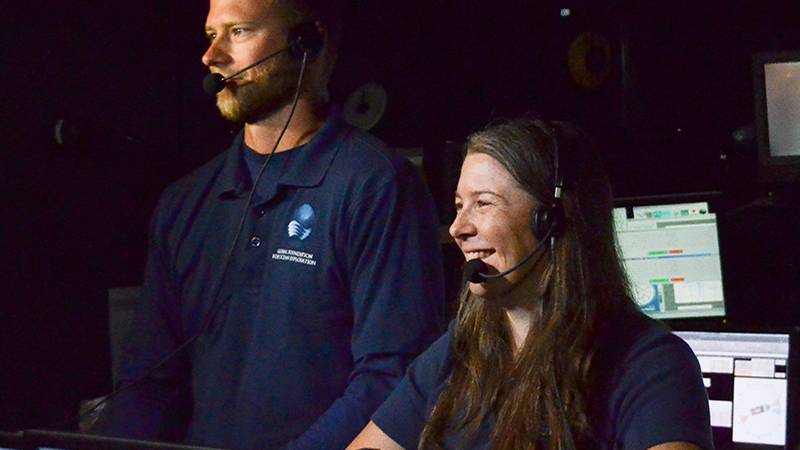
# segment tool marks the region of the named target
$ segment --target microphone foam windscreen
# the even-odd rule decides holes
[[[211,73],[204,77],[202,85],[203,89],[208,95],[213,96],[224,89],[225,85],[224,77],[217,73]]]
[[[464,277],[468,280],[473,283],[481,283],[487,279],[482,274],[486,272],[487,268],[485,263],[479,259],[474,259],[466,262],[464,268]]]

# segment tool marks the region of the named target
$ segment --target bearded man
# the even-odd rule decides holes
[[[205,29],[210,45],[201,60],[224,80],[216,102],[224,118],[244,125],[230,149],[166,189],[154,214],[142,301],[125,348],[118,386],[93,431],[102,435],[240,449],[342,449],[352,440],[402,376],[408,363],[440,335],[444,293],[438,227],[433,202],[416,168],[376,138],[347,125],[336,107],[330,105],[327,85],[337,55],[342,11],[332,1],[250,0],[211,0]],[[298,52],[283,51],[295,38],[297,27],[310,27],[322,43],[319,49]]]

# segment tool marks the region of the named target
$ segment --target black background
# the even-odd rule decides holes
[[[754,118],[751,54],[758,51],[800,49],[800,12],[797,1],[616,1],[413,0],[356,2],[351,13],[331,93],[341,103],[359,84],[378,81],[388,90],[388,108],[373,132],[395,147],[424,147],[428,180],[447,223],[458,142],[493,118],[535,110],[546,118],[573,121],[591,132],[603,150],[618,197],[722,190],[726,201],[724,246],[731,320],[777,325],[798,323],[798,213],[795,187],[762,186],[757,179],[754,141],[735,142],[731,133],[752,125]],[[44,427],[68,416],[80,400],[106,394],[110,387],[107,312],[108,288],[141,284],[148,220],[159,194],[166,185],[227,147],[236,128],[220,120],[211,100],[202,94],[205,1],[132,0],[65,2],[13,2],[0,10],[0,180],[2,217],[0,265],[0,430]],[[574,84],[566,67],[568,45],[586,29],[601,33],[611,45],[610,74],[600,88],[588,90]],[[64,144],[56,144],[54,129],[61,120]],[[559,14],[567,6],[572,14],[566,18]]]

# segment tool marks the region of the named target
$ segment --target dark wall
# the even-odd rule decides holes
[[[193,49],[203,39],[201,33],[191,32],[190,24],[203,21],[205,7],[198,2],[194,12],[185,10],[186,3],[124,0],[119,2],[17,2],[3,6],[0,58],[0,74],[6,82],[0,93],[0,181],[3,215],[0,260],[0,318],[2,322],[0,342],[0,427],[6,429],[41,427],[65,418],[80,400],[103,394],[110,388],[106,306],[108,287],[139,284],[145,252],[148,217],[163,186],[211,154],[197,143],[211,140],[212,132],[221,129],[211,106],[197,107],[189,80],[201,77],[202,69]],[[55,129],[60,120],[63,145],[56,144]]]
[[[795,199],[786,196],[764,206],[756,201],[768,192],[756,182],[754,142],[736,143],[730,135],[753,121],[750,55],[754,51],[800,48],[800,12],[794,1],[579,1],[569,4],[571,16],[560,17],[561,3],[504,0],[366,1],[355,4],[331,91],[340,102],[361,83],[382,82],[389,94],[388,109],[373,132],[396,147],[424,146],[428,162],[431,187],[443,208],[449,206],[458,142],[493,118],[535,110],[547,118],[572,120],[592,132],[605,155],[618,196],[716,190],[727,193],[732,212],[731,241],[753,258],[734,258],[731,270],[738,280],[754,274],[765,282],[737,283],[742,312],[767,291],[777,309],[798,299],[792,291],[797,265],[796,240],[783,244],[797,217]],[[167,184],[225,148],[236,128],[219,119],[211,101],[202,94],[205,1],[171,2],[148,0],[15,3],[4,7],[0,40],[0,74],[6,82],[0,93],[0,176],[3,218],[0,242],[0,331],[0,380],[0,425],[0,429],[42,427],[68,416],[79,400],[105,394],[110,386],[106,306],[108,287],[140,284],[149,216],[160,192]],[[566,68],[568,47],[579,33],[592,29],[604,35],[610,46],[608,65],[608,78],[595,90],[577,87]],[[60,122],[63,144],[56,143],[55,128]]]

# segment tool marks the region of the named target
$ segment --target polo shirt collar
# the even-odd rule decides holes
[[[346,124],[338,108],[332,108],[330,115],[310,141],[294,154],[290,163],[279,179],[279,184],[288,186],[301,187],[312,187],[319,184],[327,173],[341,145],[342,140],[340,136],[346,131]]]
[[[312,187],[318,185],[327,173],[340,147],[342,141],[340,137],[342,133],[346,132],[347,126],[339,108],[332,107],[330,115],[308,143],[297,150],[278,181],[279,185],[298,187]],[[252,186],[243,156],[244,136],[243,128],[237,135],[227,152],[225,164],[221,174],[222,185],[219,193],[220,197],[237,198],[248,194]]]

